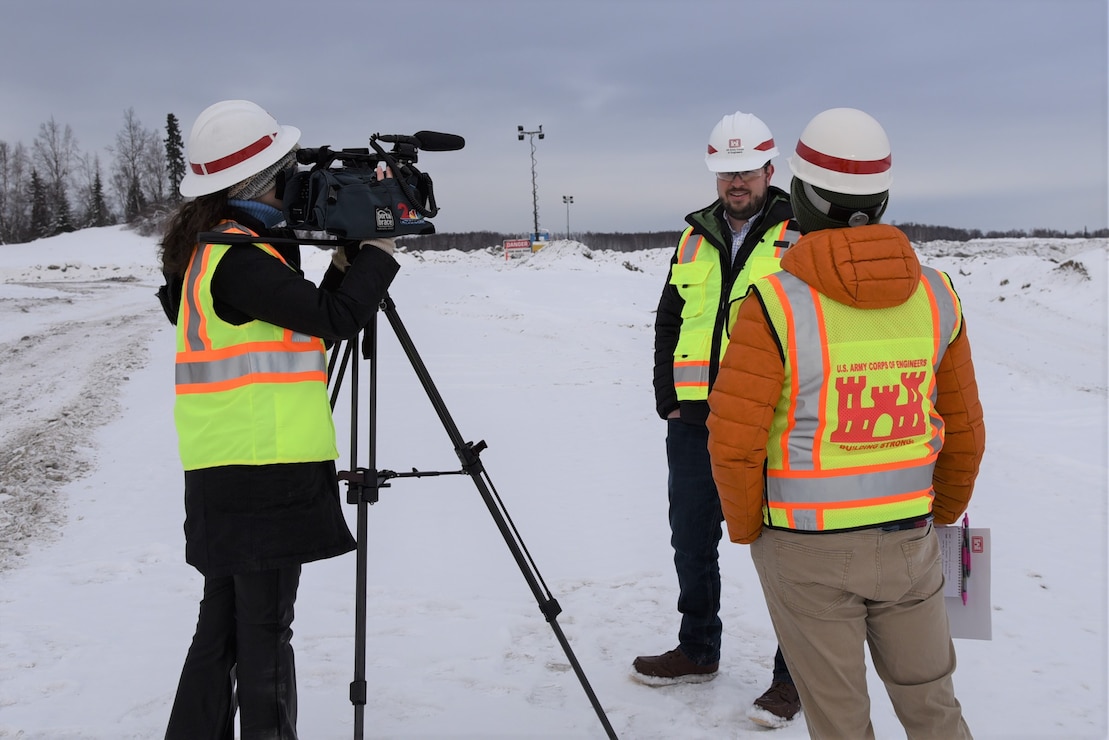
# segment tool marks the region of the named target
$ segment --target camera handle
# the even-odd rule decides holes
[[[476,443],[465,441],[448,410],[401,319],[390,296],[386,294],[371,320],[362,332],[361,356],[369,361],[368,398],[369,430],[367,467],[358,467],[358,419],[359,353],[355,351],[355,337],[335,346],[327,368],[333,409],[348,367],[351,380],[351,427],[350,470],[340,472],[339,477],[348,484],[347,502],[357,505],[355,665],[349,696],[354,709],[354,739],[362,740],[364,733],[364,713],[367,696],[366,665],[366,630],[368,505],[378,502],[380,489],[390,487],[388,481],[394,478],[446,475],[470,475],[520,569],[540,609],[553,631],[609,738],[615,740],[617,736],[557,620],[561,609],[544,582],[480,460],[480,453],[486,446],[484,440]],[[451,441],[462,466],[461,470],[442,472],[412,470],[405,474],[376,468],[377,316],[380,311],[384,313]]]
[[[392,152],[388,152],[377,142],[380,137],[376,135],[370,139],[370,145],[377,153],[379,157],[392,171],[400,183],[402,191],[412,207],[418,214],[426,218],[434,218],[439,212],[435,199],[431,177],[417,169],[414,165],[417,156],[415,147],[408,147],[408,162],[402,163],[395,158]],[[427,206],[421,204],[421,194],[426,200]],[[417,182],[416,186],[409,182],[413,177]],[[397,143],[397,147],[403,146]]]

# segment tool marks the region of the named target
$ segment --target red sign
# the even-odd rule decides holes
[[[527,255],[531,253],[532,249],[532,243],[530,239],[508,239],[503,241],[506,260]]]

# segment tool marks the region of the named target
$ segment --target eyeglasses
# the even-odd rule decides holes
[[[716,175],[718,180],[725,182],[730,182],[738,176],[743,182],[749,182],[755,179],[765,171],[765,165],[757,169],[737,172],[717,172]]]

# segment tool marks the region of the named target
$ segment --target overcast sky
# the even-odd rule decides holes
[[[715,182],[702,161],[708,134],[723,114],[753,112],[771,127],[780,150],[773,184],[789,189],[788,159],[806,122],[827,107],[862,108],[882,122],[892,143],[894,184],[886,220],[993,230],[1047,228],[1072,231],[1107,227],[1107,65],[1107,1],[1101,0],[708,0],[193,0],[9,0],[0,29],[0,141],[29,145],[48,119],[72,128],[82,152],[99,152],[104,163],[129,107],[144,127],[163,132],[167,112],[179,117],[185,137],[199,111],[222,98],[249,98],[303,132],[302,146],[365,147],[371,134],[437,130],[465,136],[463,151],[421,153],[417,166],[432,175],[441,212],[435,221],[439,231],[529,232],[533,221],[530,146],[516,138],[517,125],[546,134],[536,145],[539,222],[557,236],[567,229],[566,194],[574,197],[568,215],[572,232],[680,230],[684,215],[714,200]]]

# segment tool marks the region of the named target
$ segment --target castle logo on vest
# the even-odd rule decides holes
[[[829,438],[834,442],[866,445],[862,449],[898,446],[909,443],[926,432],[926,424],[921,386],[926,378],[926,372],[900,372],[900,385],[881,385],[870,387],[867,375],[837,377],[835,381],[837,396],[838,425]],[[872,363],[872,365],[903,366],[901,362]],[[906,365],[915,365],[917,361],[904,361]],[[837,369],[844,370],[849,366],[841,365]],[[860,449],[853,446],[844,449]]]

